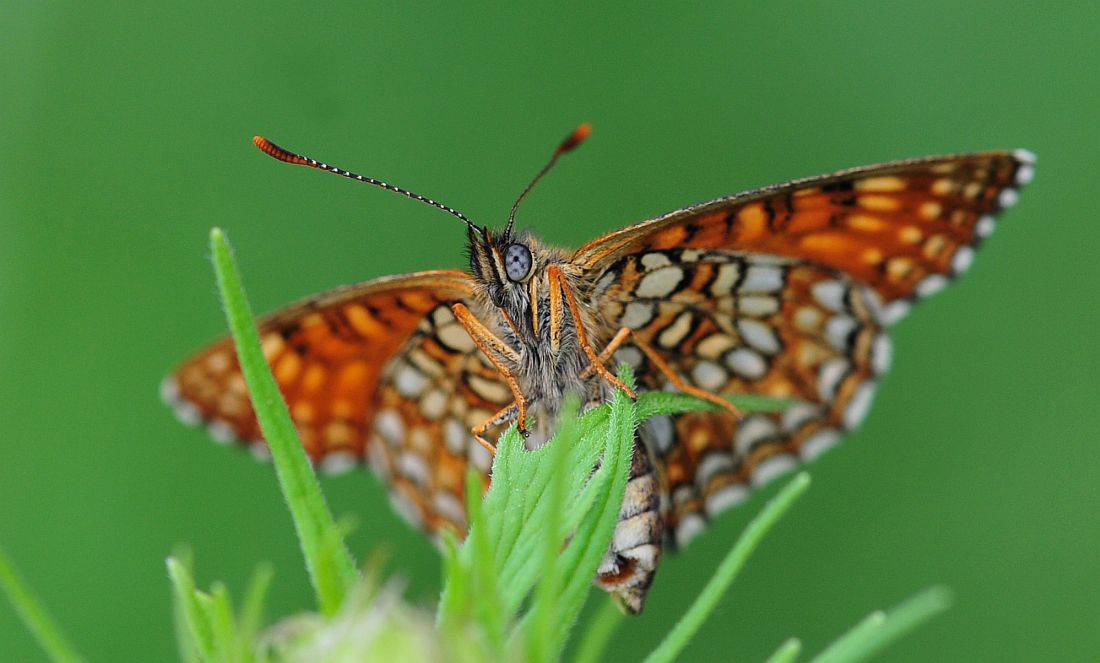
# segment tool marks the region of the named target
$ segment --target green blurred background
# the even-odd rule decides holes
[[[1100,456],[1097,447],[1098,295],[1096,199],[1100,98],[1099,6],[937,2],[881,11],[876,3],[745,8],[635,5],[628,9],[559,3],[556,9],[422,3],[416,8],[368,3],[310,13],[293,4],[14,2],[0,8],[0,540],[87,656],[100,662],[174,659],[165,558],[180,541],[194,547],[200,583],[223,579],[238,593],[256,562],[271,559],[278,569],[270,615],[310,608],[311,594],[271,469],[178,424],[157,399],[157,383],[172,365],[224,329],[207,254],[208,228],[224,226],[236,247],[255,308],[264,311],[333,286],[387,274],[462,264],[463,234],[452,218],[392,195],[274,163],[249,144],[253,134],[444,200],[483,224],[503,222],[510,203],[564,134],[585,119],[595,134],[532,195],[520,218],[552,242],[573,246],[639,219],[745,188],[903,156],[1021,146],[1040,154],[1038,176],[986,246],[971,274],[895,328],[896,361],[861,432],[813,466],[814,488],[767,541],[686,654],[688,660],[759,660],[792,634],[814,651],[866,614],[937,582],[956,590],[956,607],[887,653],[890,660],[1096,660],[1100,655]],[[388,550],[388,569],[407,578],[410,598],[431,603],[439,584],[439,559],[427,541],[394,516],[373,476],[360,472],[323,482],[336,512],[356,515],[355,551]],[[761,497],[729,514],[659,573],[645,616],[627,622],[615,638],[616,660],[638,660],[670,627],[762,501]],[[0,660],[33,661],[42,657],[8,605],[0,601]]]

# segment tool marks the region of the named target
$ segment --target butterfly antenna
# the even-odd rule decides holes
[[[291,152],[260,136],[254,136],[253,141],[256,146],[266,154],[280,161],[292,164],[302,165],[333,173],[354,180],[373,185],[386,190],[394,192],[442,210],[460,219],[472,230],[480,232],[479,228],[468,219],[464,214],[444,204],[411,191],[395,185],[348,171],[335,166],[320,162],[312,158]]]
[[[580,145],[591,133],[591,125],[586,122],[578,126],[557,148],[549,160],[518,197],[511,209],[506,228],[503,235],[506,239],[511,238],[516,213],[519,206],[540,179],[550,171],[560,157]]]

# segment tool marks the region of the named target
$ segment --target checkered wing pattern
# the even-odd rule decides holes
[[[890,364],[891,346],[884,330],[908,311],[913,301],[936,292],[970,265],[976,246],[995,228],[994,214],[1015,202],[1016,188],[1030,180],[1033,159],[1023,151],[922,159],[856,169],[745,193],[682,210],[609,235],[578,249],[573,260],[594,273],[590,304],[602,313],[611,330],[625,325],[691,385],[724,396],[754,394],[790,399],[792,406],[779,413],[751,413],[739,421],[725,413],[694,413],[653,419],[641,430],[662,476],[666,527],[673,544],[684,545],[716,514],[747,497],[751,489],[831,447],[867,414],[878,378]],[[627,344],[615,357],[636,367],[641,383],[651,389],[668,388],[668,381],[636,345]]]
[[[489,456],[470,436],[471,420],[480,416],[477,424],[510,400],[509,391],[451,314],[451,303],[468,301],[473,292],[470,276],[458,271],[435,271],[380,279],[340,289],[281,310],[259,322],[262,347],[311,460],[323,471],[342,471],[367,460],[374,471],[389,483],[395,507],[410,520],[433,533],[445,527],[464,533],[463,480],[469,463],[488,474]],[[205,425],[216,440],[241,442],[261,459],[269,454],[255,418],[231,340],[226,338],[206,348],[181,366],[163,385],[164,395],[185,422]]]
[[[995,229],[995,214],[1016,202],[1019,187],[1029,182],[1034,172],[1034,156],[1024,150],[916,159],[859,168],[759,189],[686,208],[602,237],[576,250],[572,261],[594,274],[600,273],[624,255],[672,249],[732,250],[781,256],[831,267],[872,288],[884,305],[884,318],[888,323],[903,317],[915,300],[940,290],[951,278],[969,268],[977,244]]]

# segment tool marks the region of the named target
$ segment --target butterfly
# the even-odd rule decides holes
[[[262,347],[312,461],[323,471],[344,471],[365,462],[388,487],[395,510],[430,534],[465,533],[464,477],[471,466],[481,472],[488,487],[495,439],[514,422],[532,447],[548,440],[565,394],[578,393],[595,405],[621,390],[634,395],[607,367],[623,361],[635,368],[637,389],[682,391],[716,403],[714,411],[655,417],[637,433],[627,493],[612,542],[594,581],[631,613],[640,612],[664,550],[682,548],[722,511],[744,500],[753,489],[830,448],[862,421],[893,352],[887,331],[919,300],[934,294],[970,267],[977,247],[996,227],[995,215],[1016,202],[1019,188],[1033,178],[1035,157],[1025,150],[997,151],[896,161],[764,187],[684,208],[605,235],[573,251],[549,246],[515,227],[516,210],[535,184],[590,133],[586,124],[569,135],[516,201],[502,231],[479,226],[454,209],[408,190],[291,152],[259,136],[253,140],[263,152],[281,161],[316,168],[392,191],[443,210],[465,223],[470,270],[438,270],[380,278],[331,290],[276,311],[259,322]],[[230,339],[219,340],[185,362],[162,385],[162,395],[185,423],[204,424],[216,441],[239,441],[260,459],[268,456]],[[746,394],[781,398],[791,405],[780,412],[738,413],[727,397]]]

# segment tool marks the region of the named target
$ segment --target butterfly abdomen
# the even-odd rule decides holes
[[[644,444],[636,438],[628,483],[610,547],[597,571],[596,585],[612,594],[621,607],[632,614],[640,614],[660,561],[664,532],[659,499],[660,484],[654,467]]]

